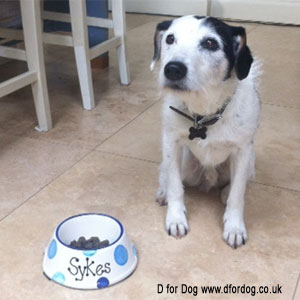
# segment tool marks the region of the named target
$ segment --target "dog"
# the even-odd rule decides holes
[[[180,238],[186,235],[189,230],[186,208],[184,202],[184,188],[188,186],[197,186],[207,191],[214,187],[221,188],[221,199],[226,205],[223,221],[224,225],[223,238],[231,247],[236,248],[244,244],[248,239],[244,219],[244,200],[247,181],[255,176],[255,166],[254,137],[259,125],[261,108],[258,87],[261,63],[253,56],[247,44],[245,28],[238,26],[231,26],[215,18],[190,15],[157,24],[154,38],[154,54],[151,66],[152,71],[157,61],[161,59],[161,64],[158,79],[163,98],[163,122],[162,145],[163,159],[160,167],[159,186],[156,198],[160,205],[168,205],[166,220],[166,229],[169,235]]]

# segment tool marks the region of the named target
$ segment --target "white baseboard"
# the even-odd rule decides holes
[[[276,23],[291,24],[295,24],[300,25],[300,0],[285,0],[287,1],[279,0],[212,0],[211,3],[211,15],[217,17],[233,19],[240,20],[244,20],[265,22]]]
[[[127,12],[149,13],[153,14],[172,15],[177,16],[192,14],[201,15],[206,15],[207,5],[207,0],[165,0],[161,1],[155,0],[125,0],[125,8]]]
[[[212,16],[229,19],[266,22],[274,23],[293,24],[300,25],[300,0],[207,0],[160,0],[125,0],[126,12],[150,13],[154,14],[171,15],[177,16],[189,14],[206,15],[208,9],[211,15]]]

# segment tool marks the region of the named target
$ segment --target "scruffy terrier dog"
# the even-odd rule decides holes
[[[253,142],[260,118],[260,103],[257,87],[257,79],[260,73],[258,64],[253,58],[247,45],[245,29],[242,27],[230,26],[215,18],[209,17],[185,16],[174,20],[163,22],[157,25],[154,40],[155,49],[151,69],[161,57],[161,65],[159,75],[159,81],[164,99],[163,114],[163,159],[160,169],[160,184],[156,199],[161,205],[168,204],[166,227],[168,234],[178,238],[186,235],[189,229],[184,201],[184,186],[199,186],[206,190],[216,186],[222,189],[221,195],[222,201],[226,203],[223,238],[231,246],[235,248],[246,243],[247,233],[244,221],[244,198],[247,181],[254,176],[255,156]]]

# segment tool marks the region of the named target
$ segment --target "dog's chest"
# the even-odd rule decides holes
[[[170,101],[165,105],[164,114],[164,122],[165,132],[170,134],[172,136],[177,136],[180,144],[188,146],[192,152],[204,166],[215,166],[220,164],[225,161],[228,157],[251,138],[252,134],[252,120],[244,116],[244,111],[240,111],[239,106],[233,105],[236,102],[231,101],[222,115],[222,118],[215,123],[207,126],[206,138],[196,137],[192,140],[189,139],[189,128],[195,126],[192,121],[177,113],[172,111],[169,107],[170,104],[180,109],[181,111],[186,113],[185,106],[175,102]],[[192,115],[188,111],[187,114]]]
[[[228,141],[229,142],[222,141],[224,142],[211,142],[213,143],[192,140],[194,141],[186,141],[185,145],[186,144],[201,163],[202,165],[207,166],[215,166],[220,164],[226,160],[229,156],[235,149],[235,145],[232,143]]]
[[[237,148],[237,142],[231,134],[232,132],[232,128],[228,122],[220,121],[216,124],[208,127],[207,132],[207,136],[205,139],[197,138],[192,139],[194,140],[189,140],[187,135],[183,135],[183,144],[187,145],[193,153],[204,166],[215,166],[220,164],[226,160],[232,152],[234,152]]]

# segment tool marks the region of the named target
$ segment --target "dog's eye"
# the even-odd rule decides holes
[[[166,39],[166,43],[169,44],[173,44],[175,39],[173,34],[169,34]]]
[[[215,39],[211,38],[206,38],[208,39],[204,39],[201,43],[201,46],[206,49],[211,51],[215,51],[219,49],[219,47],[218,43]]]

